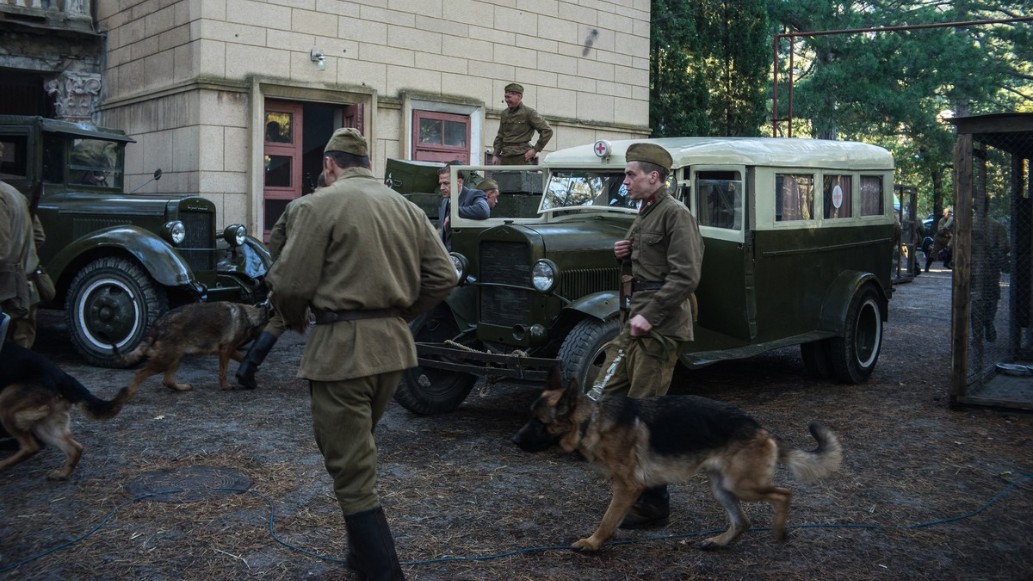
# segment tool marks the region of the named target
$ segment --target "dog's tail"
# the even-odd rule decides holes
[[[128,387],[123,387],[112,400],[105,400],[96,396],[72,376],[65,374],[59,385],[61,395],[72,403],[76,403],[87,417],[98,420],[107,420],[118,414],[131,396]]]
[[[780,448],[779,455],[779,462],[787,466],[796,479],[807,482],[815,481],[828,476],[839,469],[842,462],[842,447],[836,435],[824,425],[813,421],[809,426],[809,430],[818,443],[818,447],[810,451],[796,449]]]
[[[128,354],[123,355],[119,350],[116,342],[99,332],[98,335],[111,346],[114,358],[117,364],[122,367],[128,367],[136,364],[144,358],[146,350],[153,344],[154,338],[150,333],[146,335],[138,347]]]

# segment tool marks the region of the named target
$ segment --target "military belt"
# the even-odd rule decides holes
[[[391,308],[383,309],[350,310],[342,311],[332,311],[317,309],[312,309],[314,317],[315,324],[319,325],[324,324],[330,324],[342,321],[351,321],[365,319],[382,318],[401,317],[402,313],[399,309]]]
[[[665,281],[643,281],[637,280],[633,282],[633,292],[648,291],[652,291],[659,290],[665,283]]]

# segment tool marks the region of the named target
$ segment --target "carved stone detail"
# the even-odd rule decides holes
[[[102,78],[100,74],[83,73],[64,71],[57,78],[46,81],[44,88],[48,94],[54,96],[55,108],[58,118],[68,121],[93,124],[97,105],[99,101],[102,84]]]

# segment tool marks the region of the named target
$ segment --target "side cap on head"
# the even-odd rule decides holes
[[[339,151],[361,157],[368,156],[368,146],[366,140],[358,130],[353,128],[342,128],[335,131],[324,149],[324,153],[331,151]]]
[[[669,170],[673,164],[673,160],[669,152],[661,146],[650,143],[635,143],[628,147],[625,158],[629,162],[647,162],[664,168]]]
[[[504,89],[505,92],[510,92],[519,94],[523,95],[524,90],[521,84],[515,83],[511,83],[506,85]]]

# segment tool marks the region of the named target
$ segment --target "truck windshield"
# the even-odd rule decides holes
[[[68,177],[71,184],[101,187],[121,187],[122,178],[120,165],[121,159],[120,152],[121,144],[117,142],[82,138],[73,140],[68,165]]]
[[[540,207],[540,212],[554,211],[579,207],[597,207],[627,209],[637,209],[637,203],[627,197],[627,191],[623,184],[624,174],[620,171],[564,170],[552,170]]]

